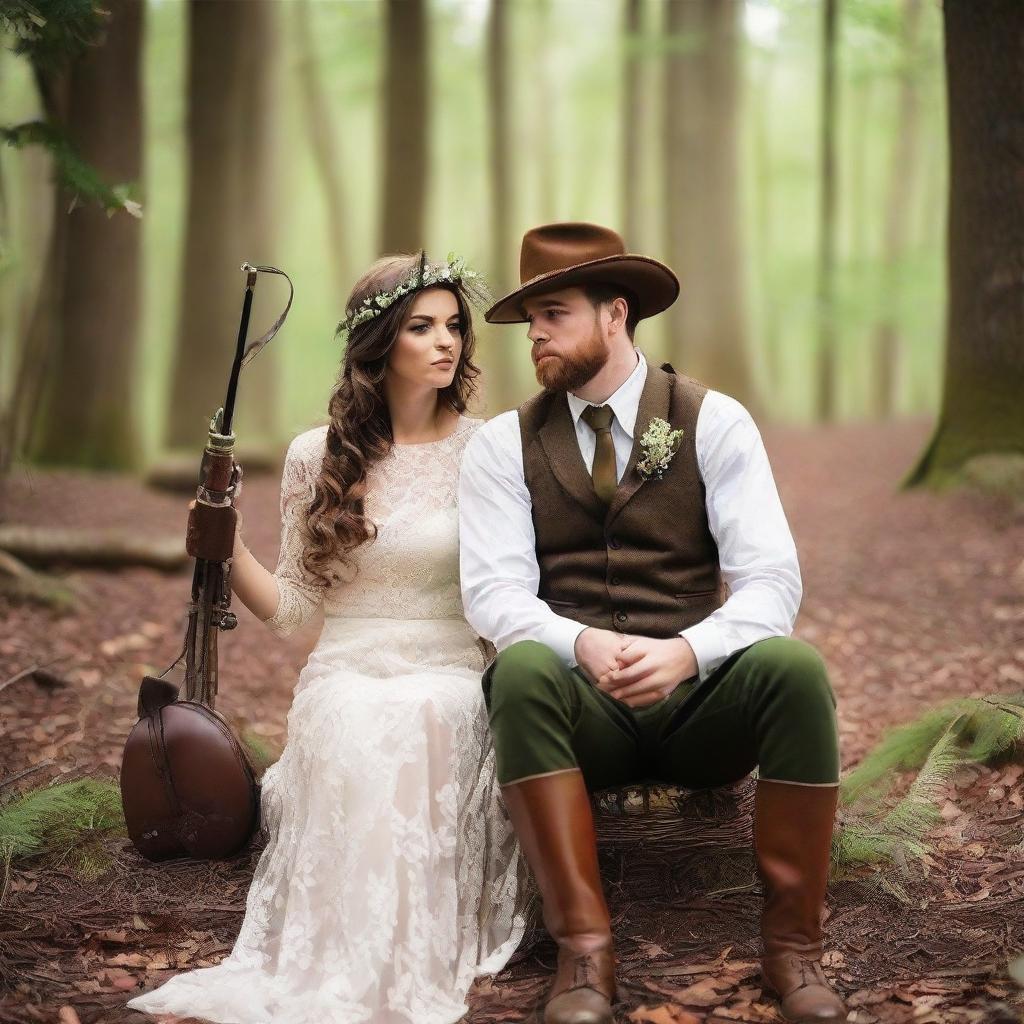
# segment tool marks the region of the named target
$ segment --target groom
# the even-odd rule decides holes
[[[618,233],[591,223],[558,223],[532,228],[522,239],[519,286],[485,314],[489,323],[526,323],[537,379],[545,390],[481,426],[466,448],[460,476],[460,568],[465,617],[498,651],[482,676],[503,798],[542,896],[544,924],[558,945],[557,969],[539,1015],[545,1024],[610,1024],[616,995],[613,938],[599,875],[589,791],[652,777],[687,787],[717,787],[745,777],[757,765],[754,846],[765,897],[761,920],[763,976],[791,1022],[844,1021],[847,1010],[822,973],[822,914],[840,774],[835,699],[820,655],[809,645],[790,636],[802,593],[796,552],[758,430],[742,404],[665,365],[651,366],[633,342],[637,323],[670,307],[680,291],[675,273],[651,257],[628,254]]]

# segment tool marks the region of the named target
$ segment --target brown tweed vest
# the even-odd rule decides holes
[[[581,454],[565,392],[545,390],[518,407],[526,485],[531,496],[540,578],[538,594],[555,612],[588,625],[633,634],[666,639],[703,619],[725,601],[716,544],[707,524],[704,487],[697,464],[695,438],[697,416],[707,388],[692,378],[676,374],[670,364],[649,365],[638,408],[630,460],[609,507],[599,500]],[[639,440],[655,416],[684,431],[683,440],[661,478],[644,479],[634,467],[643,454]]]

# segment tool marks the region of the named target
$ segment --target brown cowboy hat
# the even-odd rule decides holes
[[[650,257],[626,253],[623,238],[612,229],[587,222],[563,222],[537,226],[527,231],[522,240],[520,260],[520,286],[500,299],[485,312],[485,321],[493,323],[514,323],[527,321],[519,307],[524,297],[600,280],[623,285],[635,294],[639,306],[638,318],[642,319],[657,314],[672,305],[679,293],[680,285],[675,273],[666,265]]]

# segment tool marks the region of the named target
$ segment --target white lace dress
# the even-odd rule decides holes
[[[316,427],[294,438],[286,458],[281,491],[282,543],[276,574],[280,596],[278,611],[266,623],[277,636],[287,636],[310,618],[323,600],[325,625],[294,689],[285,750],[262,780],[262,825],[267,838],[249,890],[243,924],[230,955],[216,966],[185,972],[127,1003],[128,1008],[193,1017],[226,1024],[449,1024],[466,1014],[465,996],[475,976],[500,971],[522,940],[533,883],[501,799],[480,679],[489,650],[464,619],[459,585],[457,495],[459,461],[467,441],[482,421],[462,415],[454,433],[441,441],[395,446],[387,459],[371,467],[365,511],[379,529],[378,538],[357,549],[361,569],[324,589],[315,585],[301,567],[302,539],[297,531],[324,454],[327,426]]]

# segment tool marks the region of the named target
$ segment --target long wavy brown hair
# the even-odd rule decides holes
[[[374,317],[350,329],[339,375],[328,404],[329,420],[325,454],[304,525],[306,534],[302,562],[307,572],[328,585],[338,574],[330,564],[338,560],[348,568],[353,568],[352,550],[377,536],[377,527],[364,514],[368,467],[388,455],[394,443],[391,421],[383,390],[389,356],[405,318],[421,290],[414,290]],[[464,413],[475,391],[480,369],[473,362],[475,342],[469,302],[463,284],[446,282],[430,287],[442,287],[456,295],[462,328],[462,350],[451,384],[438,391],[438,402],[457,412]],[[369,297],[392,289],[418,271],[422,255],[402,253],[379,258],[356,283],[346,303],[346,316],[350,315]]]

